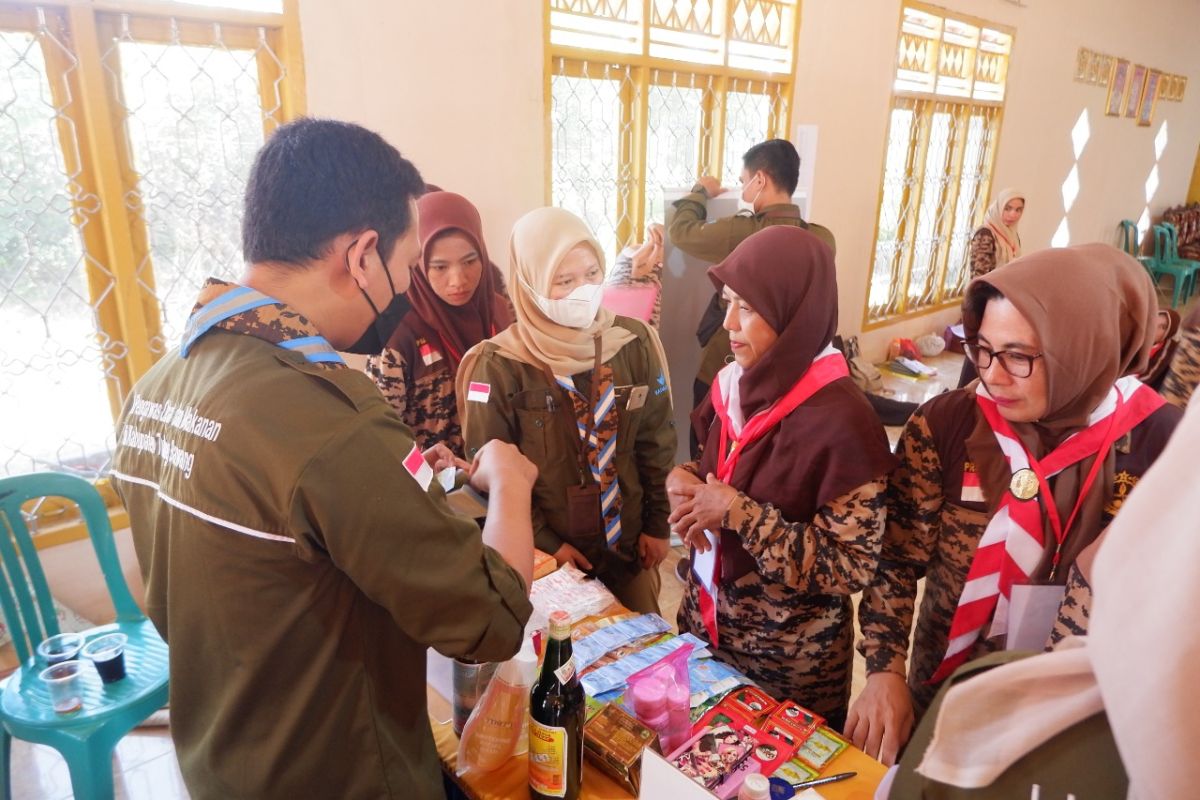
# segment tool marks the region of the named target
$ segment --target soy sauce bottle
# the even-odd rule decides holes
[[[579,797],[582,783],[583,755],[583,730],[585,715],[585,695],[576,672],[572,648],[570,615],[563,611],[556,611],[549,617],[549,636],[540,675],[530,694],[529,751],[529,771],[530,795],[533,800],[560,798],[571,800]]]

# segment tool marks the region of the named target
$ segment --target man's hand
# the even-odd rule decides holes
[[[696,183],[702,187],[709,198],[715,197],[724,191],[719,181],[714,177],[706,175],[699,178]]]
[[[704,534],[705,529],[715,532],[720,529],[726,512],[738,493],[733,487],[720,481],[710,473],[706,483],[683,484],[678,490],[682,501],[672,512],[668,520],[674,531],[690,545],[703,552],[708,549],[707,539]]]
[[[669,539],[652,537],[641,533],[638,543],[638,548],[641,564],[644,569],[652,569],[657,567],[665,558],[669,550]]]
[[[690,498],[690,494],[685,497],[682,487],[703,485],[702,481],[691,472],[681,467],[677,466],[670,471],[665,482],[671,511],[675,510],[684,500]]]
[[[868,676],[865,688],[849,710],[844,735],[870,756],[889,766],[895,763],[899,752],[911,735],[914,723],[914,715],[910,693],[904,676],[890,672],[880,672]]]
[[[537,467],[519,451],[515,445],[498,440],[491,440],[478,450],[468,472],[469,484],[478,491],[487,494],[502,482],[508,485],[516,485],[527,491],[531,491],[538,474]]]
[[[463,459],[458,458],[446,444],[440,442],[423,452],[423,456],[427,464],[437,473],[449,467],[455,467],[460,469],[469,470],[471,465]]]
[[[587,571],[592,569],[592,564],[583,556],[581,552],[569,544],[563,543],[559,549],[552,554],[559,566],[569,563],[581,571]]]

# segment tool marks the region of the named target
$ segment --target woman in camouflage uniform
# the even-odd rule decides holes
[[[1186,408],[1200,380],[1200,306],[1196,306],[1182,323],[1179,341],[1161,385],[1160,392],[1168,402],[1180,408]]]
[[[814,234],[796,227],[772,226],[750,236],[708,274],[728,303],[723,325],[729,332],[734,361],[719,372],[708,396],[692,416],[698,439],[703,445],[701,459],[673,470],[668,486],[673,506],[672,525],[694,550],[678,627],[711,641],[719,658],[731,662],[775,697],[795,699],[841,727],[849,700],[853,633],[850,595],[865,586],[873,573],[884,526],[886,476],[894,464],[883,429],[862,392],[850,378],[845,360],[831,345],[837,322],[836,274],[832,250]],[[709,578],[696,555],[715,548],[716,574]]]
[[[1100,534],[1164,446],[1181,414],[1132,376],[1146,366],[1158,307],[1143,268],[1130,256],[1103,244],[1035,252],[972,282],[964,302],[964,324],[981,378],[968,386],[939,396],[920,407],[906,425],[897,450],[901,461],[888,486],[888,522],[875,577],[864,593],[859,612],[868,683],[849,714],[847,734],[870,754],[892,763],[947,672],[955,665],[1004,648],[1010,596],[1019,584],[1068,584],[1058,625],[1073,633],[1085,633],[1090,593],[1074,561]],[[926,578],[922,604],[913,636],[911,665],[906,669],[918,581]]]
[[[507,327],[513,319],[485,247],[479,211],[466,198],[453,193],[437,191],[426,194],[418,200],[421,264],[412,271],[412,285],[407,294],[412,306],[380,355],[368,358],[366,370],[404,422],[411,428],[418,446],[424,451],[441,442],[460,455],[463,445],[454,389],[455,373],[466,350]]]

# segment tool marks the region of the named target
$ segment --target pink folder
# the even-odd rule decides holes
[[[602,301],[602,306],[618,315],[639,319],[646,322],[650,320],[660,288],[653,286],[605,285]]]

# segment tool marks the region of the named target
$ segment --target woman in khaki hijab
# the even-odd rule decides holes
[[[1158,308],[1146,271],[1132,257],[1104,244],[1034,252],[970,283],[964,302],[964,324],[980,380],[923,404],[906,425],[899,447],[901,465],[890,478],[887,525],[876,574],[859,607],[869,681],[850,713],[847,732],[870,753],[891,762],[941,682],[956,666],[1021,640],[1038,650],[1046,641],[1068,581],[1072,598],[1087,596],[1073,565],[1080,552],[1097,538],[1163,448],[1181,414],[1133,376],[1145,367]],[[906,665],[917,581],[926,577],[924,595],[913,638],[911,665]],[[1085,612],[1074,616],[1080,628],[1087,623]],[[1048,616],[1021,611],[1048,608]]]
[[[506,281],[517,321],[506,330],[471,349],[462,362],[457,379],[457,393],[468,458],[490,438],[514,443],[540,469],[533,500],[535,546],[553,555],[559,564],[570,563],[599,577],[630,610],[658,612],[658,564],[667,555],[669,531],[665,479],[673,465],[676,443],[666,362],[657,334],[641,321],[615,316],[599,306],[605,272],[603,251],[581,219],[562,209],[544,208],[528,213],[517,222],[511,235]]]

